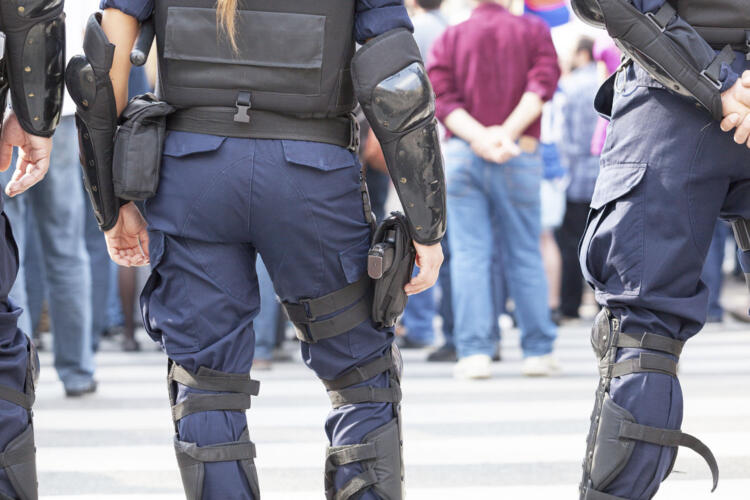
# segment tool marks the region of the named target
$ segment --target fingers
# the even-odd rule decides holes
[[[722,131],[726,132],[730,131],[739,125],[740,120],[740,116],[735,113],[731,113],[725,117],[722,121],[720,125]]]
[[[443,261],[442,247],[438,244],[428,246],[419,244],[415,242],[414,245],[417,251],[417,266],[419,266],[419,273],[403,288],[408,295],[416,294],[426,290],[434,285],[438,278],[440,267]]]
[[[746,87],[750,88],[750,70],[749,70],[742,72],[741,79],[742,85]]]
[[[49,164],[49,160],[45,158],[36,163],[31,163],[19,154],[16,166],[16,170],[12,178],[8,183],[6,187],[6,195],[13,197],[24,192],[43,179],[47,172]]]
[[[148,232],[145,227],[139,232],[139,243],[142,254],[145,260],[145,263],[140,265],[147,265],[150,263],[149,242]]]
[[[734,137],[734,141],[738,144],[744,144],[748,142],[748,138],[750,138],[750,115],[747,115],[742,121],[735,131]]]

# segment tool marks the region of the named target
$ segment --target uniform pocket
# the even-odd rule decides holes
[[[356,164],[355,156],[349,151],[341,147],[330,144],[306,141],[284,140],[282,142],[285,158],[287,162],[298,165],[306,166],[325,171],[331,171],[353,166]]]
[[[167,239],[163,231],[149,231],[149,247],[152,264],[151,273],[140,296],[140,303],[144,326],[147,332],[152,339],[162,344],[169,355],[174,354],[195,352],[199,350],[198,338],[194,330],[190,316],[193,312],[187,295],[184,277],[177,269],[170,273],[164,260],[168,249]],[[173,314],[179,310],[182,314]]]
[[[642,183],[647,171],[647,163],[620,163],[602,165],[590,206],[591,210],[581,245],[582,270],[587,281],[595,286],[598,290],[613,294],[637,295],[640,291],[643,269],[644,235],[644,196],[645,188]]]
[[[205,153],[217,151],[227,138],[218,136],[188,132],[170,131],[165,139],[163,155],[171,157],[180,158],[200,153]]]

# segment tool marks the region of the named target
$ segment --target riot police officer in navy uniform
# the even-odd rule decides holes
[[[6,195],[16,196],[43,179],[48,169],[52,144],[51,136],[59,122],[62,104],[65,61],[65,27],[62,0],[0,0],[0,110],[5,113],[9,90],[13,109],[5,118],[0,139],[0,171],[9,168],[14,145],[18,147],[18,159],[12,179],[5,187]],[[38,499],[32,410],[39,367],[37,355],[32,342],[16,325],[21,311],[8,297],[18,270],[19,255],[7,217],[3,211],[0,215],[0,342],[0,499],[34,500]]]
[[[600,380],[592,417],[580,494],[582,500],[640,500],[652,498],[671,471],[679,446],[691,448],[707,461],[716,487],[719,468],[708,446],[680,430],[684,403],[676,369],[684,343],[702,328],[707,315],[708,287],[699,279],[717,217],[732,222],[741,247],[746,272],[750,270],[748,220],[750,216],[750,154],[748,150],[750,73],[740,77],[750,66],[750,7],[745,0],[572,0],[573,7],[586,22],[606,29],[627,57],[618,71],[601,89],[597,98],[597,110],[612,119],[579,258],[586,279],[595,289],[597,302],[603,307],[592,330],[592,344],[599,360]]]
[[[381,143],[407,217],[421,273],[404,288],[412,294],[432,286],[443,258],[439,243],[445,231],[445,197],[443,171],[434,116],[434,99],[402,0],[311,1],[241,0],[102,0],[103,13],[89,19],[83,55],[68,66],[66,81],[77,106],[86,185],[115,262],[140,266],[150,259],[152,272],[140,299],[148,333],[162,344],[169,358],[169,392],[176,434],[174,443],[186,495],[190,499],[259,499],[260,491],[254,463],[255,452],[245,414],[259,385],[249,377],[254,347],[253,319],[260,309],[254,259],[260,252],[300,339],[303,361],[323,380],[333,407],[324,426],[330,442],[325,462],[325,488],[328,499],[403,499],[403,466],[401,458],[400,389],[401,362],[391,329],[379,327],[371,320],[372,296],[366,265],[373,221],[355,149],[358,135],[352,112],[357,98]],[[130,51],[141,22],[153,17],[159,60],[159,98],[177,110],[168,117],[158,190],[146,203],[147,227],[134,205],[117,198],[112,179],[112,139],[118,115],[124,107]],[[306,418],[290,406],[290,415]]]

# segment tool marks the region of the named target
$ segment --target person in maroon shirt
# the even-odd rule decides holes
[[[540,185],[543,167],[538,148],[542,103],[552,98],[560,75],[557,57],[547,25],[535,16],[517,16],[506,10],[510,0],[484,0],[474,11],[470,19],[448,29],[433,45],[427,69],[437,97],[437,117],[447,127],[449,139],[444,149],[450,226],[449,242],[453,256],[451,264],[455,321],[455,340],[459,360],[453,373],[459,378],[486,378],[490,376],[491,357],[498,348],[491,332],[494,318],[491,266],[494,249],[492,220],[496,224],[510,293],[515,303],[524,356],[523,373],[530,376],[552,375],[559,367],[552,353],[557,331],[549,316],[546,279],[540,253]]]

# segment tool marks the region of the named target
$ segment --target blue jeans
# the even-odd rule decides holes
[[[258,279],[260,302],[260,310],[254,321],[254,327],[256,339],[255,348],[255,359],[271,360],[276,340],[276,333],[278,321],[278,317],[280,313],[280,304],[278,303],[271,278],[260,256],[256,262],[256,272]]]
[[[494,355],[497,341],[493,337],[493,326],[497,321],[492,273],[492,262],[496,243],[500,247],[509,293],[516,303],[516,317],[521,333],[521,345],[525,357],[550,354],[557,334],[555,326],[550,320],[547,299],[547,284],[540,252],[540,184],[543,166],[539,155],[523,154],[501,165],[487,162],[476,156],[466,142],[455,138],[448,141],[445,148],[448,212],[450,228],[451,270],[455,324],[455,341],[459,358],[477,354]]]
[[[88,256],[84,242],[84,201],[80,187],[81,179],[75,124],[72,115],[62,119],[54,138],[50,169],[44,180],[9,204],[17,203],[23,205],[9,215],[20,253],[24,256],[27,240],[27,226],[22,218],[29,208],[30,225],[38,231],[44,270],[44,279],[17,280],[10,293],[11,299],[24,309],[28,308],[27,290],[34,296],[43,282],[48,292],[48,301],[53,338],[54,362],[59,377],[66,387],[80,386],[89,382],[93,377],[94,365],[91,331],[91,279]],[[23,277],[25,272],[24,259],[20,261],[19,277]],[[29,320],[21,321],[21,328],[29,328]]]
[[[434,289],[434,287],[420,293],[409,297],[406,308],[401,320],[403,325],[407,330],[406,336],[409,340],[419,344],[430,345],[434,342],[434,336],[433,321],[437,312]],[[415,267],[414,275],[418,274],[419,269]]]
[[[721,320],[724,311],[720,303],[720,299],[723,282],[723,274],[722,269],[725,253],[725,248],[727,239],[731,231],[730,227],[726,222],[719,220],[715,225],[712,241],[703,268],[701,278],[705,283],[708,288],[709,293],[708,312],[708,319]]]

